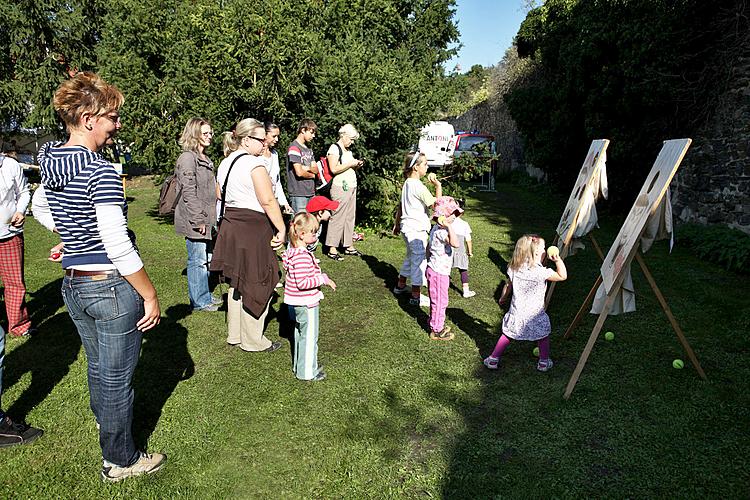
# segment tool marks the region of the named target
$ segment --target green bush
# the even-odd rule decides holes
[[[706,226],[692,223],[678,227],[677,236],[680,242],[692,248],[700,258],[720,265],[730,271],[741,273],[748,273],[745,267],[750,257],[750,235],[738,230],[721,225]]]

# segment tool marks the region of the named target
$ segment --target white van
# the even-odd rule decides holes
[[[427,156],[428,166],[435,168],[446,166],[451,164],[453,159],[453,152],[450,146],[455,133],[454,128],[450,123],[443,121],[433,121],[421,129],[418,146],[419,150]]]

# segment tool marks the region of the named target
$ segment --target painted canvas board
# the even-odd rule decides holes
[[[633,205],[601,267],[601,273],[607,294],[611,293],[613,287],[618,281],[637,248],[641,234],[650,215],[655,212],[668,189],[670,183],[691,143],[691,138],[666,140]]]
[[[556,231],[562,243],[571,238],[567,235],[570,231],[575,232],[575,226],[586,201],[592,197],[590,192],[594,183],[599,175],[599,169],[603,167],[606,156],[606,150],[610,141],[606,139],[593,140],[582,166]]]

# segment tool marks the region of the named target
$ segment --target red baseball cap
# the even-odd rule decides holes
[[[306,206],[306,212],[312,213],[325,210],[329,210],[334,211],[339,207],[339,202],[331,200],[324,196],[313,196],[308,202]]]

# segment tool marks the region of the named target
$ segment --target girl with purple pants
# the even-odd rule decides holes
[[[455,336],[450,331],[450,327],[445,325],[445,315],[448,303],[448,294],[454,249],[458,247],[458,239],[452,226],[457,216],[463,212],[453,198],[448,196],[441,196],[435,201],[433,218],[437,219],[437,223],[433,226],[429,236],[428,249],[428,261],[426,275],[428,284],[430,305],[430,339],[435,340],[452,340]]]
[[[508,275],[510,282],[505,288],[499,301],[501,305],[506,301],[511,288],[513,292],[510,308],[503,318],[501,335],[492,354],[484,360],[484,364],[488,369],[496,370],[504,351],[510,343],[510,339],[518,340],[537,341],[540,353],[537,370],[545,372],[554,366],[549,353],[549,336],[551,329],[549,318],[544,309],[544,301],[547,281],[563,281],[567,279],[566,267],[559,255],[549,257],[556,265],[556,270],[544,267],[542,261],[545,254],[545,241],[537,235],[525,235],[517,241],[512,259],[508,267]]]

